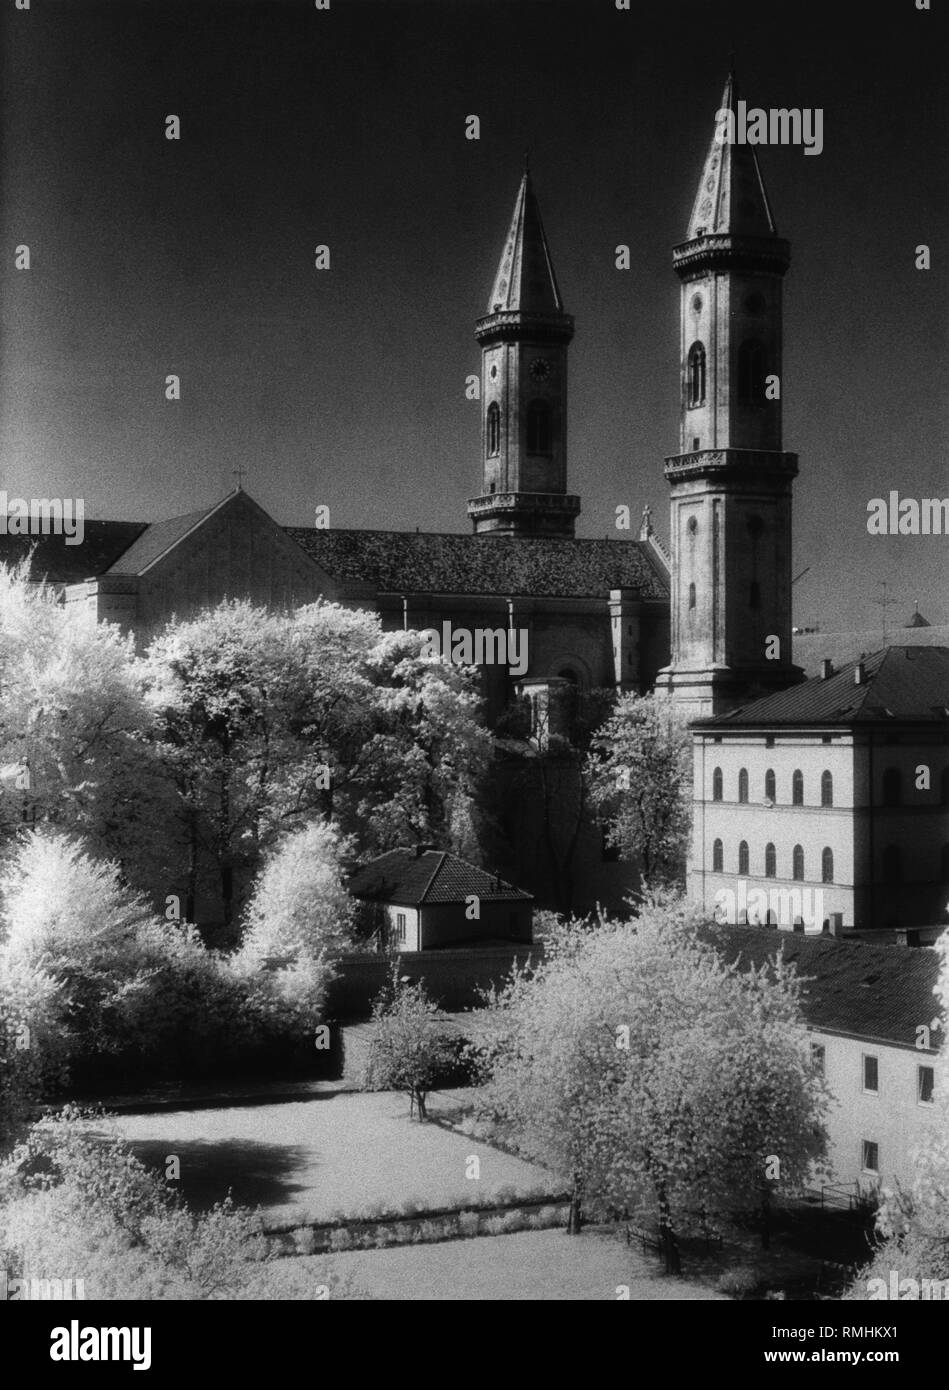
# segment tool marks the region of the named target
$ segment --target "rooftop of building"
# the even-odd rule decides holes
[[[844,665],[827,676],[814,678],[716,717],[695,722],[697,730],[745,727],[866,725],[896,722],[911,723],[949,722],[949,646],[891,646]]]
[[[802,1004],[811,1028],[915,1049],[919,1026],[929,1026],[942,1015],[935,991],[939,970],[939,956],[932,948],[883,945],[825,935],[808,935],[766,927],[711,925],[704,930],[729,962],[737,961],[742,968],[759,968],[781,951],[785,961],[795,964],[799,977],[807,977]],[[938,1034],[933,1043],[938,1047],[942,1034]]]
[[[392,849],[355,870],[348,880],[348,890],[356,898],[412,906],[464,903],[472,894],[482,900],[532,902],[533,896],[451,852],[422,846]]]

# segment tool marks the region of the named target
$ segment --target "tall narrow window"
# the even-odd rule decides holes
[[[765,850],[765,876],[768,878],[775,878],[777,874],[776,865],[776,850],[773,843],[767,843]]]
[[[696,586],[694,582],[689,584],[688,597],[688,605],[690,610],[695,609],[696,605]]]
[[[891,767],[885,770],[883,778],[883,805],[890,807],[898,806],[901,802],[901,785],[902,781],[900,769]]]
[[[772,802],[776,802],[776,781],[775,774],[773,769],[768,769],[765,774],[764,783],[764,793],[765,799]]]
[[[740,345],[738,352],[738,380],[740,401],[745,404],[764,404],[766,400],[766,357],[764,345],[759,340],[748,340]]]
[[[549,405],[541,400],[534,400],[529,404],[527,412],[527,453],[532,454],[547,454],[551,452],[551,414]]]
[[[864,1091],[876,1093],[879,1089],[878,1059],[876,1055],[863,1054],[863,1087]]]
[[[721,767],[716,767],[713,772],[712,781],[712,800],[720,803],[723,799],[723,776]]]
[[[821,865],[822,863],[822,883],[830,884],[834,882],[834,858],[832,849],[825,847],[822,852]]]
[[[688,407],[693,408],[704,403],[706,396],[706,356],[704,346],[699,342],[694,342],[688,352]]]
[[[489,457],[498,455],[500,451],[500,412],[497,402],[493,402],[488,406],[486,426],[487,453]]]
[[[739,845],[738,856],[738,873],[741,875],[748,875],[749,871],[749,847],[746,841],[741,841]]]
[[[822,773],[821,780],[821,807],[833,807],[833,778],[831,772],[826,770]]]
[[[877,1143],[872,1141],[862,1140],[862,1165],[864,1171],[875,1173],[879,1173],[879,1147]]]
[[[713,872],[721,872],[723,869],[723,843],[721,839],[717,839],[713,842],[712,855],[712,864]]]
[[[746,804],[749,798],[749,782],[747,769],[742,768],[739,772],[738,781],[738,802]]]
[[[917,1100],[919,1104],[929,1105],[933,1103],[934,1083],[934,1067],[920,1065],[917,1069]]]
[[[804,786],[803,775],[800,770],[794,770],[792,777],[792,804],[797,806],[804,805]]]
[[[802,845],[798,844],[793,847],[792,856],[792,876],[795,881],[803,881],[805,876],[804,867],[804,851]]]

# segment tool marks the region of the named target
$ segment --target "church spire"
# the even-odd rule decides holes
[[[482,493],[469,501],[467,510],[476,534],[539,535],[572,536],[581,499],[567,492],[567,348],[574,331],[573,319],[565,313],[526,159],[511,222],[485,316],[478,320],[475,333],[482,349]]]
[[[730,124],[739,137],[743,132],[737,80],[733,69],[729,72],[716,118],[716,127],[705,162],[688,229],[688,240],[704,235],[777,236],[777,230],[753,145],[725,140]]]
[[[524,169],[509,230],[487,308],[488,313],[517,311],[533,313],[564,313],[563,305],[555,275],[536,197],[533,188],[527,155],[525,155]]]

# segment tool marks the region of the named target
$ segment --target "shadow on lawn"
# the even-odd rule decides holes
[[[168,1185],[175,1186],[192,1209],[202,1211],[225,1199],[229,1189],[235,1204],[248,1207],[281,1205],[289,1201],[293,1193],[306,1191],[308,1184],[292,1182],[293,1175],[310,1156],[302,1146],[267,1143],[255,1140],[194,1140],[178,1141],[171,1139],[129,1141],[130,1147],[142,1163],[164,1175],[168,1157],[173,1154],[180,1160],[180,1181]]]

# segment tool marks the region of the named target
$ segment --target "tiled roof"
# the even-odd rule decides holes
[[[837,667],[857,660],[862,655],[892,646],[949,646],[949,624],[942,623],[923,627],[889,627],[886,642],[882,642],[880,629],[865,631],[801,633],[792,636],[792,658],[794,663],[804,669],[808,676],[819,675],[821,661],[829,657]]]
[[[52,583],[70,584],[98,576],[111,567],[148,527],[146,523],[119,521],[85,520],[82,544],[68,545],[63,535],[31,536],[0,535],[0,562],[11,565],[19,562],[35,547],[31,573],[34,579],[46,578]]]
[[[893,720],[912,722],[944,721],[949,729],[949,647],[895,646],[868,655],[863,661],[864,679],[858,686],[854,680],[856,662],[850,662],[827,680],[816,678],[753,702],[726,715],[696,722],[699,728],[787,725],[847,725],[886,722]]]
[[[462,902],[471,894],[483,899],[530,901],[532,896],[450,852],[428,849],[417,854],[415,848],[398,848],[385,853],[354,871],[348,882],[349,891],[354,897],[416,906],[425,904]]]
[[[939,958],[932,948],[876,945],[822,935],[806,935],[762,927],[710,926],[703,930],[729,962],[737,959],[743,967],[760,967],[782,947],[785,959],[796,964],[798,976],[811,977],[802,1000],[808,1024],[813,1028],[915,1047],[918,1026],[928,1025],[940,1015],[939,1001],[932,991],[937,982]],[[941,1032],[934,1035],[934,1046],[941,1042]]]
[[[149,525],[122,556],[109,567],[109,573],[123,575],[136,575],[140,574],[221,504],[217,503],[212,506],[185,515]]]
[[[517,537],[364,530],[325,530],[291,527],[286,531],[331,578],[341,582],[370,583],[377,592],[605,598],[611,588],[637,589],[644,599],[667,600],[669,584],[647,542],[543,537]]]

